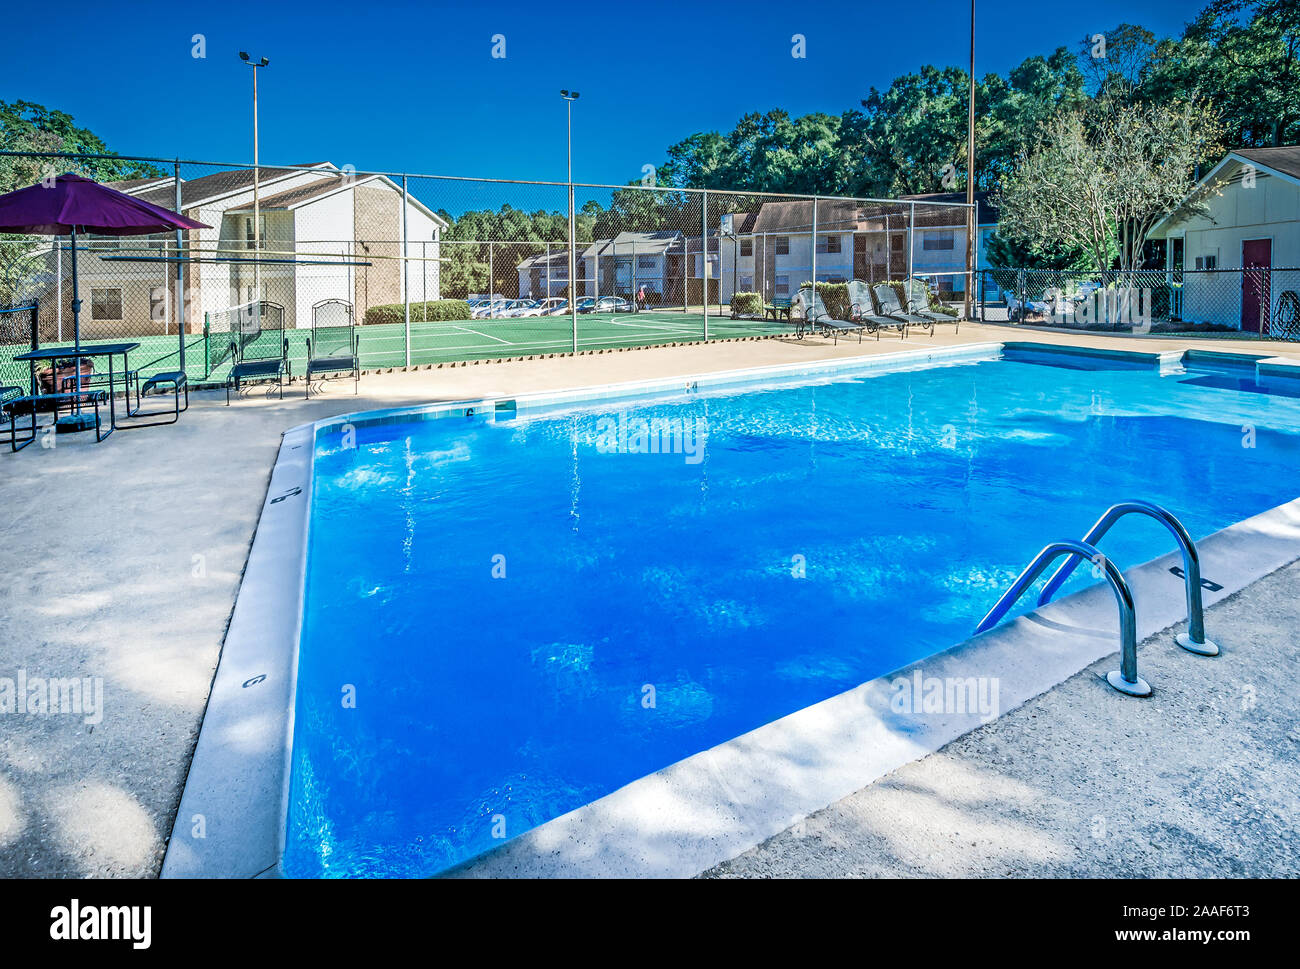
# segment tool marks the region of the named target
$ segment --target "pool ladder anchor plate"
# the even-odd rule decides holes
[[[1130,514],[1141,514],[1159,521],[1174,535],[1182,554],[1188,617],[1188,631],[1175,635],[1175,642],[1186,651],[1202,656],[1218,656],[1220,647],[1205,636],[1199,553],[1191,537],[1178,519],[1162,507],[1144,500],[1130,500],[1115,504],[1102,515],[1080,542],[1064,541],[1048,545],[1036,556],[978,625],[976,634],[992,629],[1049,565],[1062,557],[1066,558],[1048,580],[1038,598],[1038,606],[1046,605],[1084,557],[1101,570],[1114,592],[1119,610],[1121,649],[1121,668],[1106,674],[1106,681],[1118,691],[1131,696],[1143,697],[1151,695],[1152,688],[1137,673],[1135,612],[1132,593],[1121,571],[1095,547],[1118,520]]]

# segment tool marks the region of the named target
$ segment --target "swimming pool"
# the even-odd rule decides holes
[[[844,374],[517,413],[506,407],[458,419],[339,423],[317,431],[283,867],[292,876],[433,874],[644,775],[964,639],[1025,562],[1050,539],[1080,536],[1110,501],[1139,496],[1167,506],[1198,536],[1292,499],[1300,463],[1300,398],[1256,382],[1254,367],[1231,360],[1189,358],[1184,366],[1146,357],[1010,348],[993,358],[853,376]],[[1136,522],[1107,539],[1107,553],[1124,568],[1169,550],[1168,538],[1154,523]]]

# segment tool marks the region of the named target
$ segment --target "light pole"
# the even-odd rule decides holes
[[[253,222],[254,249],[259,252],[261,246],[259,184],[259,146],[257,80],[257,68],[268,66],[269,58],[263,57],[254,63],[248,53],[241,51],[239,55],[241,60],[253,69],[253,126],[254,130],[253,205],[254,209]],[[261,300],[260,283],[260,264],[254,263],[255,288],[255,299]]]
[[[974,134],[975,122],[975,28],[975,0],[971,0],[968,114],[967,177],[968,224],[966,261],[967,267],[967,282],[965,287],[964,314],[968,320],[972,318],[973,304],[973,289],[976,284],[974,260],[975,246],[975,236],[979,228],[978,218],[974,208],[975,164]]]
[[[572,338],[572,351],[576,354],[578,346],[576,296],[576,241],[575,218],[575,200],[572,173],[572,103],[578,99],[579,92],[562,89],[560,93],[567,105],[568,124],[567,129],[567,169],[569,220],[569,299],[571,314]]]

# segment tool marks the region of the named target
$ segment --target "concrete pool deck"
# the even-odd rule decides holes
[[[1093,664],[1053,689],[809,817],[753,849],[704,873],[704,877],[1120,877],[1153,878],[1295,877],[1300,874],[1300,702],[1295,685],[1300,678],[1300,596],[1300,563],[1290,564],[1208,609],[1206,619],[1224,655],[1200,663],[1170,647],[1168,630],[1141,645],[1142,673],[1165,685],[1147,700],[1135,703],[1111,691],[1101,678],[1114,658]]]
[[[0,589],[0,677],[101,678],[104,698],[103,716],[7,716],[0,737],[0,875],[151,876],[158,872],[281,435],[288,428],[339,413],[409,404],[513,395],[614,382],[958,344],[1010,340],[1161,351],[1189,348],[1268,355],[1297,350],[1288,344],[1017,331],[1014,327],[966,325],[956,336],[945,326],[938,335],[832,345],[822,340],[761,340],[428,369],[365,377],[357,398],[341,382],[306,402],[299,382],[283,401],[255,396],[226,409],[221,393],[194,394],[194,408],[174,427],[121,433],[99,447],[91,441],[59,438],[55,447],[0,454],[0,490],[8,513],[0,528],[6,583]],[[1096,712],[1085,705],[1073,709],[1081,725]],[[1166,723],[1170,745],[1186,724]]]

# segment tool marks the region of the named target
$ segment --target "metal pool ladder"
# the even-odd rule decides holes
[[[1142,697],[1151,695],[1151,687],[1137,673],[1135,614],[1132,594],[1120,570],[1096,548],[1096,544],[1120,518],[1130,514],[1142,514],[1159,521],[1174,535],[1182,554],[1188,616],[1188,632],[1176,635],[1176,641],[1184,650],[1203,656],[1219,655],[1219,646],[1205,637],[1199,553],[1188,532],[1174,515],[1154,503],[1142,500],[1129,500],[1114,505],[1105,512],[1080,542],[1068,541],[1054,543],[1044,548],[1025,569],[979,624],[975,633],[984,632],[996,625],[1041,573],[1059,557],[1068,556],[1047,582],[1038,599],[1038,606],[1046,604],[1078,565],[1081,558],[1086,557],[1102,570],[1115,595],[1119,609],[1121,649],[1121,668],[1106,675],[1111,687],[1129,695]]]

